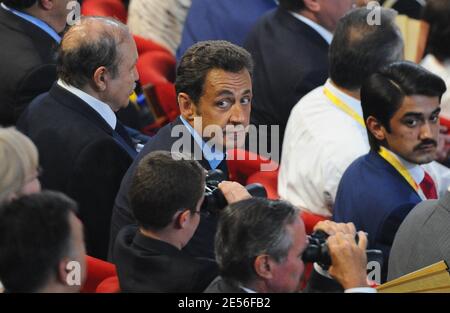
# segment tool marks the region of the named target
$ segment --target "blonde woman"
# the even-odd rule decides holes
[[[0,128],[0,202],[8,201],[22,194],[38,193],[41,189],[40,183],[38,179],[39,173],[38,153],[36,148],[30,139],[12,127],[10,128]]]

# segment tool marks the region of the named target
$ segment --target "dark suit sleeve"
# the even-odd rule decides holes
[[[14,121],[16,121],[25,109],[30,102],[37,96],[41,94],[49,91],[52,85],[56,80],[56,66],[52,64],[45,64],[34,68],[27,72],[20,81],[17,88],[15,97],[16,101],[12,108]]]
[[[107,138],[95,142],[85,147],[76,160],[73,166],[73,173],[70,179],[68,189],[68,194],[79,200],[80,217],[84,224],[88,254],[99,258],[106,259],[109,237],[109,231],[111,215],[114,200],[119,188],[121,180],[128,167],[131,163],[131,159],[125,151],[115,143],[113,139]]]

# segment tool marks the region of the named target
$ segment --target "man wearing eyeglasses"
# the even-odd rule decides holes
[[[121,291],[130,292],[202,292],[217,275],[218,271],[216,263],[212,259],[192,257],[182,250],[193,236],[198,226],[203,213],[200,209],[204,198],[205,180],[205,171],[197,161],[184,159],[179,153],[172,154],[168,152],[157,151],[149,154],[140,161],[132,181],[129,194],[130,206],[137,224],[124,227],[117,236],[112,254],[113,260],[117,267]],[[223,182],[220,187],[229,204],[250,197],[244,187],[236,188],[237,183]]]

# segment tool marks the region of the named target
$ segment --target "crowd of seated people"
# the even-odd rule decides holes
[[[447,114],[450,5],[447,0],[407,1],[384,1],[385,8],[377,8],[381,24],[367,23],[373,12],[366,1],[264,0],[246,1],[222,0],[219,6],[210,0],[161,1],[116,0],[125,11],[129,26],[112,16],[83,16],[75,23],[70,23],[68,1],[46,0],[0,0],[0,41],[10,43],[0,54],[0,292],[43,293],[80,292],[89,281],[89,259],[109,265],[117,283],[115,291],[130,292],[260,293],[320,292],[373,293],[378,285],[442,260],[449,264],[450,180],[449,160],[450,136],[444,122]],[[174,79],[174,102],[178,105],[179,115],[149,138],[140,132],[146,128],[132,129],[123,115],[140,86],[138,66],[142,49],[136,35],[151,41],[178,62]],[[269,199],[253,195],[250,187],[242,185],[241,173],[230,172],[230,161],[245,167],[249,162],[230,151],[259,151],[280,167],[269,169],[279,177],[269,185],[279,191]],[[426,52],[420,65],[404,60],[404,40],[395,22],[398,11],[429,23],[430,29]],[[330,265],[310,258],[311,241],[307,228],[325,237]],[[382,252],[376,283],[368,279],[368,248]],[[149,94],[143,104],[158,117]],[[301,216],[314,216],[314,224]],[[246,159],[259,154],[243,153]],[[270,182],[256,179],[263,187]]]

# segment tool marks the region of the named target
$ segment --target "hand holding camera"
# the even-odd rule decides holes
[[[308,237],[309,244],[303,254],[303,258],[304,262],[315,262],[346,289],[354,287],[360,287],[367,286],[367,281],[366,277],[367,271],[367,259],[379,261],[382,265],[382,252],[379,250],[366,250],[368,241],[366,233],[362,232],[357,232],[353,223],[336,223],[332,221],[324,221],[318,223],[314,229],[314,233]]]
[[[367,276],[366,272],[367,260],[366,252],[367,242],[367,235],[363,232],[358,232],[358,242],[356,242],[354,234],[346,234],[338,232],[334,235],[330,236],[327,241],[330,256],[332,261],[328,273],[341,284],[344,289],[367,286]]]

